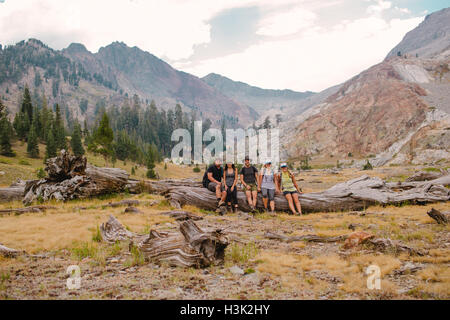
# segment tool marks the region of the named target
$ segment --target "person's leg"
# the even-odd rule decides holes
[[[302,210],[301,205],[299,200],[299,196],[298,193],[294,193],[296,194],[292,194],[294,195],[292,196],[295,203],[295,205],[297,208],[299,214],[302,214]]]
[[[264,207],[267,211],[268,201],[268,189],[262,188],[262,192],[263,202]]]
[[[272,213],[274,213],[275,209],[275,203],[274,199],[275,195],[275,190],[269,190],[269,193],[270,205]]]
[[[250,207],[254,206],[253,205],[252,202],[251,191],[247,190],[246,190],[245,194],[246,192],[247,201]]]
[[[232,199],[234,208],[234,212],[237,212],[238,205],[237,194],[237,188],[235,187],[233,192],[232,193]]]
[[[296,212],[293,201],[292,195],[289,193],[288,192],[285,196],[288,202],[289,207],[292,213],[292,214],[296,214]]]
[[[257,198],[258,194],[257,189],[256,191],[252,191],[252,199],[253,197],[252,201],[253,199],[252,204],[255,209],[257,206]]]
[[[221,191],[221,185],[217,185],[217,183],[215,188],[216,192],[216,195],[217,199],[221,199],[222,198]]]

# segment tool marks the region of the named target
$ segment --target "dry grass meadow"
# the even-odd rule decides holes
[[[222,216],[192,207],[183,208],[205,218],[197,223],[203,229],[226,228],[230,241],[224,265],[201,270],[176,268],[148,263],[137,252],[129,252],[128,243],[109,245],[99,242],[98,227],[112,214],[132,232],[147,233],[152,229],[170,231],[177,231],[177,222],[161,213],[171,209],[163,197],[146,194],[135,195],[121,194],[97,199],[79,200],[64,203],[52,202],[56,209],[41,213],[29,213],[17,216],[13,214],[0,216],[0,243],[38,256],[12,259],[0,258],[0,299],[450,299],[450,226],[439,225],[425,214],[433,207],[442,211],[450,210],[450,202],[423,206],[378,206],[366,208],[364,214],[352,214],[348,212],[310,214],[296,217],[280,213],[274,218],[265,214],[252,216],[239,213]],[[363,247],[344,249],[341,243],[282,242],[265,238],[264,233],[269,231],[290,236],[311,234],[330,236],[351,234],[350,223],[359,231],[366,231],[378,237],[396,240],[426,253],[422,256],[377,251]],[[321,191],[335,184],[366,174],[392,181],[401,181],[416,171],[415,167],[383,167],[368,172],[345,168],[338,175],[319,169],[300,173],[299,178],[305,193]],[[0,170],[6,173],[0,177],[0,185],[8,185],[17,178],[27,179],[34,178],[36,168],[43,167],[42,159],[32,160],[25,157],[23,146],[14,146],[19,150],[17,158],[0,158]],[[161,164],[156,169],[162,178],[201,177],[201,173],[194,173],[191,167],[169,166],[168,171]],[[124,207],[112,208],[105,205],[124,199],[155,200],[153,205],[139,205],[140,214],[124,214]],[[66,289],[66,268],[71,265],[80,265],[82,275],[81,289],[75,291]],[[381,271],[381,290],[368,290],[366,270],[369,265],[378,265]],[[0,209],[22,207],[20,202],[0,203]],[[89,163],[104,165],[102,158],[89,155]],[[236,266],[245,271],[243,275],[231,273],[230,268]],[[119,163],[115,165],[131,172],[132,164]],[[138,168],[135,178],[142,178],[146,168]]]

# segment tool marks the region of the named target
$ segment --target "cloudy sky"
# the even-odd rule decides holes
[[[0,0],[0,43],[6,45],[30,38],[38,38],[54,49],[63,49],[73,42],[83,43],[92,53],[114,41],[122,41],[131,46],[137,46],[156,55],[178,69],[202,77],[211,72],[218,73],[230,78],[265,88],[319,91],[346,80],[372,65],[382,61],[390,49],[400,42],[405,33],[417,26],[427,14],[448,6],[448,0],[232,0],[63,0]]]

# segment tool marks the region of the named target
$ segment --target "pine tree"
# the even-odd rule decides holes
[[[53,158],[57,156],[57,149],[52,130],[50,130],[47,135],[46,144],[46,152],[45,159]]]
[[[27,115],[30,125],[33,119],[33,108],[32,104],[31,97],[28,87],[26,87],[24,91],[24,94],[20,111],[26,115]]]
[[[65,134],[64,123],[61,116],[61,112],[60,108],[58,104],[56,104],[55,113],[56,111],[55,120],[53,126],[53,133],[57,150],[63,150],[61,149],[67,150],[67,147]]]
[[[148,149],[147,160],[147,175],[146,173],[147,178],[152,179],[158,178],[154,170],[155,166],[155,160],[156,156],[154,152],[154,149],[151,145]]]
[[[32,158],[38,158],[39,156],[39,150],[37,133],[36,132],[35,121],[33,121],[28,137],[27,152],[28,156]]]
[[[94,152],[102,154],[106,163],[109,156],[114,152],[112,144],[114,137],[113,131],[110,126],[109,122],[109,118],[105,111],[103,115],[98,127],[94,132],[92,140],[90,146],[89,144],[89,149]]]
[[[77,156],[81,156],[85,154],[85,151],[83,147],[81,136],[81,128],[77,121],[74,127],[74,129],[72,135],[71,144],[72,152]]]
[[[11,138],[11,132],[12,130],[11,125],[7,117],[7,110],[5,106],[3,104],[1,100],[0,101],[0,154],[4,156],[11,157],[15,156],[15,154],[12,149],[10,140]]]

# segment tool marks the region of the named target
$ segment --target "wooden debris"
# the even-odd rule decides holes
[[[450,214],[450,212],[441,212],[433,208],[427,213],[427,214],[439,224],[447,224],[449,220]]]
[[[347,235],[338,236],[332,237],[326,237],[314,235],[297,236],[293,236],[291,237],[277,234],[270,232],[266,232],[265,237],[269,239],[278,240],[289,243],[297,241],[317,242],[320,243],[338,242],[347,239]]]
[[[173,266],[190,267],[206,267],[212,264],[216,265],[223,262],[225,249],[228,244],[228,238],[219,230],[212,232],[206,232],[202,230],[190,219],[183,221],[180,225],[180,233],[172,234],[164,233],[151,230],[149,235],[139,235],[129,231],[114,217],[111,215],[107,223],[102,224],[100,228],[103,240],[112,243],[118,241],[131,240],[149,261],[159,263],[163,262]]]
[[[20,251],[15,249],[7,248],[9,247],[3,246],[0,242],[0,255],[7,258],[14,258],[20,255],[25,253],[24,251]]]
[[[129,207],[126,208],[124,212],[127,213],[132,213],[137,214],[142,213],[138,208],[129,206]]]
[[[405,182],[424,181],[428,181],[436,179],[441,177],[445,175],[443,172],[433,172],[421,171],[406,179]]]
[[[87,165],[86,157],[78,157],[71,155],[64,150],[62,150],[59,157],[53,158],[47,160],[45,169],[48,173],[48,177],[42,180],[28,181],[25,186],[23,203],[29,204],[38,199],[46,201],[51,199],[62,200],[62,201],[80,198],[85,198],[124,191],[127,184],[129,175],[123,170],[112,168],[99,168]]]
[[[164,212],[160,213],[163,215],[167,215],[173,218],[178,221],[185,221],[190,219],[195,221],[202,220],[203,218],[192,213],[185,211],[177,210],[173,210],[175,211]]]
[[[140,202],[139,200],[124,200],[117,202],[113,203],[109,203],[104,207],[112,207],[114,208],[124,206],[137,206],[141,203]]]
[[[10,214],[11,213],[15,213],[16,215],[20,215],[26,213],[34,212],[37,213],[52,209],[57,209],[57,207],[51,206],[47,206],[37,205],[39,206],[34,206],[22,208],[6,209],[4,209],[0,210],[0,215]]]
[[[392,253],[396,254],[405,252],[411,255],[416,255],[423,256],[424,254],[423,252],[410,247],[398,241],[387,239],[377,238],[379,239],[369,239],[363,243],[370,247],[374,250],[384,252]]]
[[[19,186],[19,187],[0,188],[0,202],[6,202],[22,200],[23,198],[24,192],[24,188]]]

